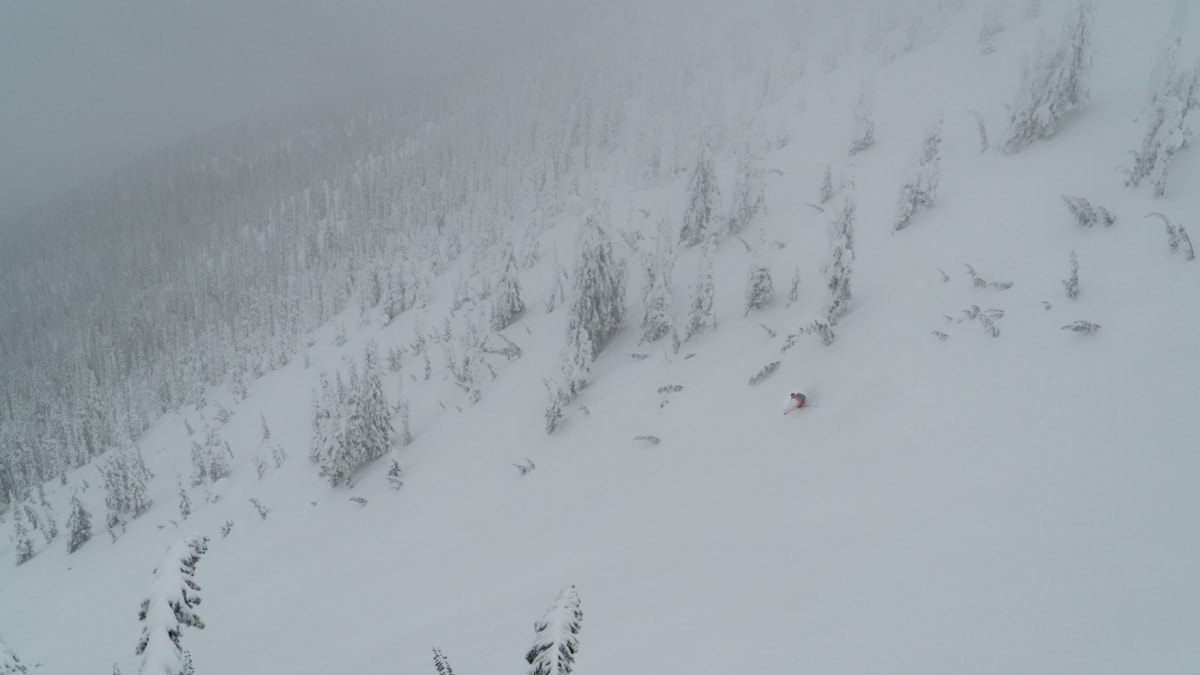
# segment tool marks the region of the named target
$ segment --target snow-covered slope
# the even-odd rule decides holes
[[[152,507],[115,543],[102,531],[103,493],[94,467],[67,474],[95,515],[97,536],[70,556],[59,539],[22,566],[0,565],[0,637],[38,673],[137,672],[138,608],[168,547],[192,533],[212,538],[196,569],[205,630],[185,629],[182,640],[200,673],[431,673],[430,647],[438,646],[459,673],[520,672],[535,621],[567,584],[577,587],[584,614],[577,673],[1189,673],[1200,667],[1200,489],[1200,265],[1170,252],[1158,212],[1188,227],[1200,222],[1200,155],[1188,147],[1175,156],[1166,197],[1125,186],[1121,170],[1142,138],[1146,83],[1172,8],[1109,1],[1097,7],[1091,102],[1065,119],[1056,135],[1012,156],[997,152],[1022,62],[1043,28],[1057,35],[1060,8],[1046,2],[1040,18],[1023,21],[1013,4],[989,54],[980,53],[979,28],[990,9],[967,7],[872,38],[876,28],[829,30],[830,52],[813,51],[804,76],[771,97],[758,114],[779,124],[762,161],[767,211],[741,235],[751,247],[763,231],[777,294],[765,310],[743,313],[749,254],[736,237],[722,240],[715,262],[717,330],[693,337],[676,354],[665,344],[638,345],[640,256],[652,249],[657,214],[681,221],[687,178],[654,190],[617,182],[603,196],[617,228],[642,236],[636,253],[617,236],[617,250],[630,259],[627,327],[600,353],[589,385],[555,434],[544,433],[545,380],[558,372],[568,309],[545,312],[555,245],[567,263],[583,208],[569,208],[541,238],[541,259],[521,277],[528,310],[504,333],[524,350],[520,359],[492,361],[498,372],[475,405],[438,373],[427,383],[414,356],[385,378],[385,392],[411,401],[413,443],[360,470],[352,488],[331,488],[307,459],[316,379],[373,342],[383,349],[411,344],[414,320],[436,328],[449,312],[454,269],[433,287],[433,302],[390,323],[351,311],[315,334],[306,356],[254,383],[245,401],[213,390],[209,409],[165,415],[137,444],[152,471]],[[852,303],[830,347],[803,330],[824,313],[830,220],[850,194],[857,206]],[[893,231],[897,195],[926,127],[943,115],[940,197],[902,232]],[[178,490],[192,472],[189,428],[216,426],[235,454],[234,474],[211,488],[191,489],[192,514],[180,520]],[[848,158],[851,115],[865,77],[874,85],[875,144]],[[675,322],[682,326],[702,247],[682,251],[674,269]],[[1063,205],[1062,194],[1083,196],[1117,215],[1113,226],[1080,227]],[[261,420],[290,458],[258,478],[251,457],[266,456]],[[996,337],[970,316],[972,307],[1003,310]],[[836,194],[821,210],[815,207],[825,166],[832,165]],[[1078,255],[1080,295],[1072,301],[1063,292],[1073,250]],[[728,152],[716,165],[727,201],[736,168]],[[806,392],[813,406],[784,417],[788,391]],[[393,457],[404,469],[402,490],[390,490],[385,472]],[[45,491],[61,515],[71,490],[54,482]],[[1184,30],[1184,50],[1200,50],[1195,12]],[[1062,329],[1079,319],[1102,326],[1090,336]],[[982,154],[975,115],[978,110],[992,139]],[[1012,288],[976,287],[967,265],[984,281],[1012,282]],[[795,269],[802,275],[796,304],[785,298]],[[752,386],[749,378],[775,360],[779,369]],[[214,422],[218,404],[233,411],[227,425]],[[0,559],[13,560],[12,544],[2,541]],[[251,497],[271,510],[261,519]]]

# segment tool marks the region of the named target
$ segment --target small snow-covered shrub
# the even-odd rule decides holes
[[[390,464],[387,474],[387,480],[390,488],[394,490],[398,490],[403,487],[402,470],[397,460],[393,459]]]
[[[1061,195],[1064,203],[1071,214],[1079,225],[1089,228],[1098,223],[1110,226],[1115,223],[1116,217],[1107,209],[1101,206],[1092,204],[1085,198],[1067,195]]]
[[[753,385],[760,382],[777,370],[781,363],[780,361],[774,361],[764,366],[755,374],[750,378],[748,384]]]
[[[260,516],[265,521],[270,513],[270,508],[263,504],[256,498],[251,497],[248,501],[253,505]]]
[[[964,263],[964,266],[967,270],[968,275],[971,277],[973,285],[977,288],[995,288],[1001,290],[1007,290],[1012,287],[1013,281],[988,281],[979,276],[972,265]]]
[[[1146,216],[1146,218],[1157,217],[1163,221],[1166,228],[1169,249],[1172,254],[1176,254],[1183,255],[1187,261],[1191,261],[1195,259],[1194,249],[1187,233],[1183,225],[1174,223],[1162,213],[1154,212]]]

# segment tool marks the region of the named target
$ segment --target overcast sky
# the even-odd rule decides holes
[[[541,39],[584,4],[579,0],[152,0],[3,0],[0,4],[0,216],[67,185],[110,170],[154,149],[229,121],[331,95],[342,95],[423,79],[451,77],[495,57],[511,45]]]

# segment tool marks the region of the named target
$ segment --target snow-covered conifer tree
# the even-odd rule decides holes
[[[569,675],[573,667],[575,656],[579,648],[579,633],[581,628],[582,614],[579,597],[573,584],[562,591],[552,606],[548,609],[543,618],[535,623],[535,642],[525,657],[530,666],[529,675]]]
[[[503,257],[503,272],[493,292],[492,317],[491,325],[494,330],[504,330],[525,308],[525,304],[521,297],[519,278],[519,269],[513,248],[511,243],[505,246]]]
[[[830,259],[825,268],[828,278],[827,285],[830,291],[830,297],[826,310],[826,323],[832,327],[845,314],[852,296],[851,291],[851,274],[855,257],[853,229],[856,209],[853,187],[851,186],[844,198],[843,204],[832,224],[832,235]]]
[[[570,312],[568,334],[574,333],[577,328],[582,328],[590,340],[594,357],[604,345],[621,327],[624,321],[625,271],[623,263],[617,260],[606,228],[601,224],[601,216],[595,209],[586,215],[581,231],[578,245],[575,270],[574,297]]]
[[[832,180],[832,166],[827,164],[822,177],[822,182],[819,191],[819,204],[825,204],[832,198],[834,191]]]
[[[331,485],[349,484],[352,472],[366,462],[380,457],[390,449],[394,431],[390,419],[391,411],[382,387],[382,367],[374,345],[368,345],[364,352],[361,374],[351,361],[349,383],[345,382],[341,372],[337,373],[336,384],[331,386],[328,377],[322,374],[320,398],[313,403],[313,443],[309,459],[319,465],[321,475],[328,477]]]
[[[1199,113],[1200,107],[1200,62],[1190,69],[1177,70],[1175,66],[1176,54],[1182,37],[1175,33],[1164,48],[1151,78],[1155,85],[1150,95],[1150,109],[1144,114],[1147,124],[1141,150],[1134,153],[1134,164],[1128,171],[1127,185],[1136,186],[1144,179],[1150,179],[1155,197],[1162,197],[1165,193],[1168,167],[1175,153],[1187,145],[1192,135],[1191,123]],[[1177,9],[1176,14],[1183,14],[1183,10]]]
[[[184,626],[202,629],[206,626],[193,609],[201,602],[199,585],[195,582],[195,567],[201,556],[207,551],[208,536],[190,536],[171,546],[160,564],[154,571],[154,580],[148,598],[142,601],[138,618],[143,622],[142,633],[135,652],[144,658],[139,672],[143,675],[184,675],[185,660],[180,638]]]
[[[556,430],[564,415],[563,408],[569,401],[569,397],[564,388],[548,378],[542,381],[548,393],[548,403],[545,412],[545,429],[548,434],[552,433]]]
[[[737,179],[733,189],[731,211],[728,221],[728,233],[737,234],[750,225],[756,216],[765,210],[765,198],[762,180],[762,168],[751,150],[747,145],[738,156]]]
[[[718,215],[720,194],[709,148],[705,147],[698,158],[690,174],[688,189],[688,202],[684,213],[680,236],[680,242],[686,247],[692,247],[702,242],[711,234],[718,235]]]
[[[14,511],[14,531],[12,537],[16,559],[16,564],[20,565],[32,558],[34,554],[34,545],[28,529],[20,517],[20,511]]]
[[[91,513],[83,505],[77,494],[72,496],[70,508],[71,510],[66,525],[68,536],[67,549],[69,554],[74,552],[90,539],[92,535]]]
[[[714,288],[714,281],[713,268],[716,251],[716,243],[715,238],[710,238],[706,245],[701,259],[696,281],[689,302],[689,315],[685,339],[689,339],[693,336],[704,332],[709,329],[716,327],[716,318],[713,310]]]
[[[127,522],[129,518],[136,518],[146,511],[152,503],[148,493],[148,482],[153,475],[146,467],[143,458],[135,448],[110,454],[108,460],[101,466],[106,492],[106,505],[108,509],[108,528],[113,530]]]
[[[940,178],[940,151],[942,119],[940,115],[926,133],[916,161],[909,169],[907,176],[899,194],[896,220],[894,224],[894,230],[898,231],[907,227],[918,210],[930,208],[936,199]]]
[[[404,397],[397,405],[398,413],[400,419],[399,440],[400,447],[405,447],[411,444],[413,439],[410,426],[410,408],[409,401]]]
[[[320,390],[314,397],[312,419],[312,437],[310,455],[310,460],[322,466],[324,476],[324,467],[333,462],[333,458],[340,453],[344,442],[343,433],[346,414],[346,403],[332,384],[327,374],[323,372],[320,375]]]
[[[641,343],[654,342],[674,332],[674,325],[670,313],[672,302],[670,286],[674,263],[675,252],[668,219],[664,215],[659,221],[655,249],[646,264],[643,297],[644,312],[641,327]]]
[[[427,340],[424,332],[421,326],[420,318],[418,315],[414,320],[414,341],[412,347],[413,353],[421,356],[423,361],[423,376],[424,380],[430,380],[432,373],[431,364],[428,352]]]
[[[192,462],[193,466],[192,485],[197,486],[207,483],[212,483],[231,474],[229,453],[215,428],[207,432],[205,443],[193,442],[192,449]]]
[[[566,300],[566,284],[569,280],[568,274],[566,268],[560,263],[557,248],[555,246],[553,255],[552,270],[553,277],[551,287],[551,291],[549,296],[544,303],[547,313],[551,313],[561,304]]]
[[[39,485],[37,490],[39,502],[41,509],[42,521],[43,525],[42,530],[44,536],[47,544],[57,537],[58,533],[58,528],[56,519],[52,507],[46,497],[43,486]]]
[[[368,345],[364,351],[362,373],[357,391],[352,394],[355,399],[347,431],[347,437],[354,446],[351,450],[356,467],[366,462],[382,456],[390,449],[394,431],[390,419],[390,407],[383,390],[381,368],[376,349],[373,345]]]
[[[569,401],[573,400],[585,387],[591,376],[591,368],[594,358],[594,348],[587,330],[581,326],[575,326],[569,333],[566,347],[563,354],[563,380],[565,384],[565,393]]]
[[[191,515],[191,501],[186,489],[181,483],[179,486],[179,495],[180,499],[179,506],[180,515],[182,520],[186,520]]]
[[[1066,291],[1068,298],[1073,300],[1077,298],[1079,293],[1079,281],[1078,274],[1079,268],[1078,261],[1078,257],[1075,251],[1071,251],[1070,255],[1071,267],[1071,273],[1070,277],[1062,282]]]
[[[869,147],[874,143],[875,125],[873,114],[873,84],[870,80],[866,80],[861,84],[858,102],[853,109],[854,122],[849,149],[849,155],[853,156]]]
[[[745,314],[749,315],[750,311],[764,308],[770,303],[774,292],[774,286],[770,271],[770,266],[766,258],[767,248],[765,237],[765,231],[760,231],[760,238],[755,250],[752,262],[748,272],[745,296],[746,300]]]
[[[801,271],[799,266],[797,266],[794,271],[791,281],[787,305],[789,307],[800,299]]]
[[[1078,108],[1085,103],[1089,95],[1089,82],[1092,60],[1091,36],[1095,10],[1094,0],[1079,0],[1071,10],[1063,35],[1053,43],[1043,37],[1036,53],[1025,61],[1022,78],[1014,103],[1010,107],[1011,120],[1008,136],[1001,148],[1004,153],[1010,154],[1018,152],[1036,140],[1048,138],[1054,134],[1061,119],[1069,112]]]
[[[454,672],[447,659],[440,649],[433,647],[433,659],[437,675],[454,675]]]

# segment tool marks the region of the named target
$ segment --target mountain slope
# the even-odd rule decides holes
[[[440,371],[427,382],[412,351],[384,386],[395,401],[401,386],[411,405],[414,443],[358,471],[353,488],[330,488],[308,461],[312,397],[321,368],[333,373],[372,341],[384,349],[412,344],[415,319],[436,332],[450,312],[456,275],[473,276],[465,259],[436,282],[430,304],[385,326],[377,310],[362,320],[353,308],[316,332],[306,356],[256,381],[241,402],[227,390],[212,390],[209,408],[167,414],[137,444],[153,471],[152,506],[115,544],[103,532],[70,557],[58,541],[21,567],[0,566],[0,635],[23,659],[49,673],[80,673],[118,662],[123,672],[136,672],[137,607],[167,546],[191,532],[213,537],[197,571],[206,628],[183,633],[201,673],[431,672],[429,647],[438,645],[461,673],[521,669],[535,620],[563,586],[576,585],[585,615],[576,672],[1055,673],[1192,672],[1200,661],[1200,591],[1191,562],[1200,555],[1198,512],[1200,317],[1195,308],[1200,266],[1170,252],[1156,210],[1189,226],[1200,211],[1200,159],[1188,147],[1176,156],[1167,197],[1125,187],[1119,170],[1140,138],[1145,84],[1169,11],[1135,11],[1109,1],[1098,6],[1091,102],[1066,119],[1055,136],[1010,157],[996,152],[1021,64],[1041,28],[1058,31],[1055,12],[998,33],[993,54],[979,54],[980,12],[968,7],[871,40],[872,27],[828,31],[838,64],[830,73],[814,63],[755,114],[772,135],[761,160],[767,212],[741,235],[751,246],[764,230],[776,294],[767,309],[743,315],[748,252],[734,237],[721,241],[715,263],[717,328],[682,345],[637,345],[639,255],[651,249],[658,214],[681,221],[687,180],[640,188],[613,176],[632,140],[595,169],[615,228],[642,235],[638,251],[616,244],[629,261],[628,325],[603,349],[580,400],[554,435],[543,432],[544,378],[557,376],[568,308],[546,312],[555,246],[567,267],[587,199],[571,202],[540,238],[541,259],[521,277],[528,310],[504,333],[524,350],[518,360],[491,359],[497,373],[474,405]],[[830,347],[803,330],[824,313],[830,217],[849,194],[857,206],[853,301]],[[893,232],[897,193],[927,125],[944,114],[941,196],[904,231]],[[178,482],[188,483],[192,440],[183,420],[196,431],[214,426],[234,450],[234,474],[216,486],[192,489],[192,517],[179,523]],[[847,159],[852,107],[866,75],[873,82],[876,143]],[[674,268],[674,320],[682,327],[701,250],[682,250]],[[1081,195],[1117,214],[1113,227],[1081,228],[1062,205],[1063,194]],[[251,457],[264,454],[263,421],[291,458],[258,481]],[[100,522],[104,500],[94,468],[68,473]],[[811,206],[829,164],[840,188],[822,213]],[[729,142],[716,166],[728,206],[736,143]],[[1078,254],[1081,293],[1076,301],[1064,295],[1072,250]],[[1003,309],[995,338],[965,311]],[[982,111],[994,148],[982,154],[970,109]],[[788,391],[806,392],[813,407],[783,417]],[[403,465],[405,486],[393,492],[384,477],[391,457]],[[45,488],[60,515],[71,491],[55,483]],[[1077,319],[1101,324],[1093,336],[1061,329]],[[966,264],[986,281],[1013,281],[1010,289],[975,287]],[[800,269],[799,301],[787,307],[788,280]],[[758,385],[746,381],[774,360],[779,368]],[[537,468],[522,476],[511,466],[528,458]],[[272,509],[264,520],[247,501],[252,497]],[[226,425],[216,424],[218,404],[233,412]]]

